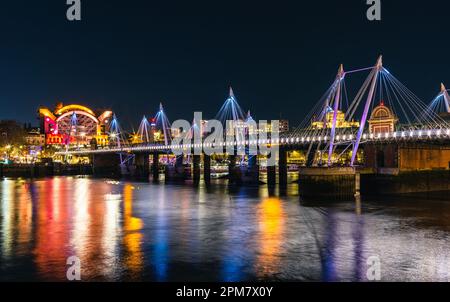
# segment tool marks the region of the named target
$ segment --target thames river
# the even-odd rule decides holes
[[[297,185],[291,185],[285,190],[270,190],[266,187],[234,188],[219,183],[207,188],[201,186],[157,184],[76,177],[56,177],[36,180],[8,179],[0,180],[0,281],[66,281],[67,257],[76,256],[80,260],[81,281],[312,281],[367,281],[367,272],[370,267],[369,259],[379,259],[380,278],[384,281],[450,281],[450,202],[447,194],[433,196],[390,198],[368,201],[330,202],[324,201],[319,204],[304,204],[299,198]]]

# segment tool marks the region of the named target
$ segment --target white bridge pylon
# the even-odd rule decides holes
[[[375,65],[371,67],[345,71],[341,65],[331,86],[296,130],[289,134],[289,139],[314,137],[323,138],[319,140],[310,140],[311,144],[306,155],[307,159],[307,165],[322,165],[322,158],[323,154],[328,154],[327,166],[332,166],[338,161],[344,153],[350,150],[351,158],[348,163],[351,167],[357,165],[358,151],[361,144],[371,139],[368,127],[368,121],[375,106],[386,105],[395,117],[393,133],[382,133],[390,137],[403,137],[398,133],[417,133],[427,132],[432,129],[441,129],[439,133],[448,131],[449,124],[436,113],[430,111],[420,99],[389,72],[383,65],[383,57],[379,56]],[[368,75],[353,98],[349,100],[347,88],[348,75],[368,71]],[[446,100],[446,105],[450,99],[448,92],[444,88],[441,94]],[[338,137],[350,137],[350,140],[339,140]],[[342,147],[339,154],[335,153],[338,146]]]
[[[350,165],[354,167],[354,164],[359,146],[361,139],[366,123],[367,118],[369,111],[371,103],[372,105],[374,95],[375,87],[377,83],[378,75],[380,71],[383,66],[382,61],[382,55],[378,59],[376,64],[369,77],[372,77],[370,89],[366,102],[360,123],[360,127],[357,134],[355,143],[352,151],[352,155]]]
[[[446,108],[447,113],[450,113],[450,97],[446,88],[442,82],[441,84],[441,93],[444,99],[444,103]]]
[[[334,150],[335,132],[336,128],[337,116],[340,102],[341,92],[341,88],[343,80],[345,75],[344,72],[343,65],[341,64],[338,71],[334,85],[336,92],[334,100],[333,113],[332,126],[331,130],[329,147],[328,158],[328,166],[332,165],[331,164],[332,155]],[[328,103],[328,99],[327,97],[327,101]]]

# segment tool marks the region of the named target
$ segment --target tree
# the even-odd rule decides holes
[[[25,130],[20,123],[10,120],[1,120],[0,123],[0,146],[3,145],[22,145],[25,141],[26,132]]]

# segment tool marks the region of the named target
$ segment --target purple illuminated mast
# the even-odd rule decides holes
[[[334,147],[335,132],[336,128],[337,115],[339,107],[340,98],[341,90],[341,83],[344,78],[345,75],[342,63],[339,68],[337,76],[335,81],[336,93],[334,102],[333,113],[332,125],[330,137],[330,140],[328,156],[328,166],[332,165],[331,164],[331,159]]]
[[[450,113],[450,97],[446,88],[442,82],[441,85],[441,92],[444,98],[445,107],[448,113]]]
[[[382,68],[382,56],[380,56],[375,67],[372,72],[372,77],[370,90],[366,101],[360,124],[359,130],[358,130],[356,139],[352,152],[352,156],[350,165],[354,167],[354,164],[359,146],[361,139],[362,134],[364,130],[366,121],[367,119],[368,112],[373,99],[374,93],[375,88],[378,76],[379,73]]]

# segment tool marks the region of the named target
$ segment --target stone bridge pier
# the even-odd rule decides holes
[[[282,187],[287,185],[288,170],[288,165],[287,161],[288,155],[288,150],[285,148],[279,148],[278,165],[279,183]]]
[[[92,164],[92,169],[94,177],[95,176],[108,177],[112,177],[117,178],[122,176],[120,164],[121,164],[119,154],[113,153],[107,153],[105,154],[93,154],[89,157]]]
[[[134,177],[138,178],[139,179],[149,179],[150,169],[150,163],[149,154],[147,153],[136,153],[134,159],[134,164],[135,168],[134,173]]]
[[[206,185],[209,185],[211,182],[211,156],[206,154],[204,154],[203,156],[203,160],[204,166],[203,164],[204,170],[204,181]]]
[[[159,162],[159,157],[160,153],[158,152],[153,152],[151,155],[151,169],[152,181],[154,182],[158,182],[159,180],[159,171],[160,167]]]
[[[175,182],[183,182],[187,177],[186,175],[183,160],[184,162],[184,155],[182,154],[180,155],[176,155],[176,157],[174,165],[167,165],[165,171],[165,177],[166,181]]]

